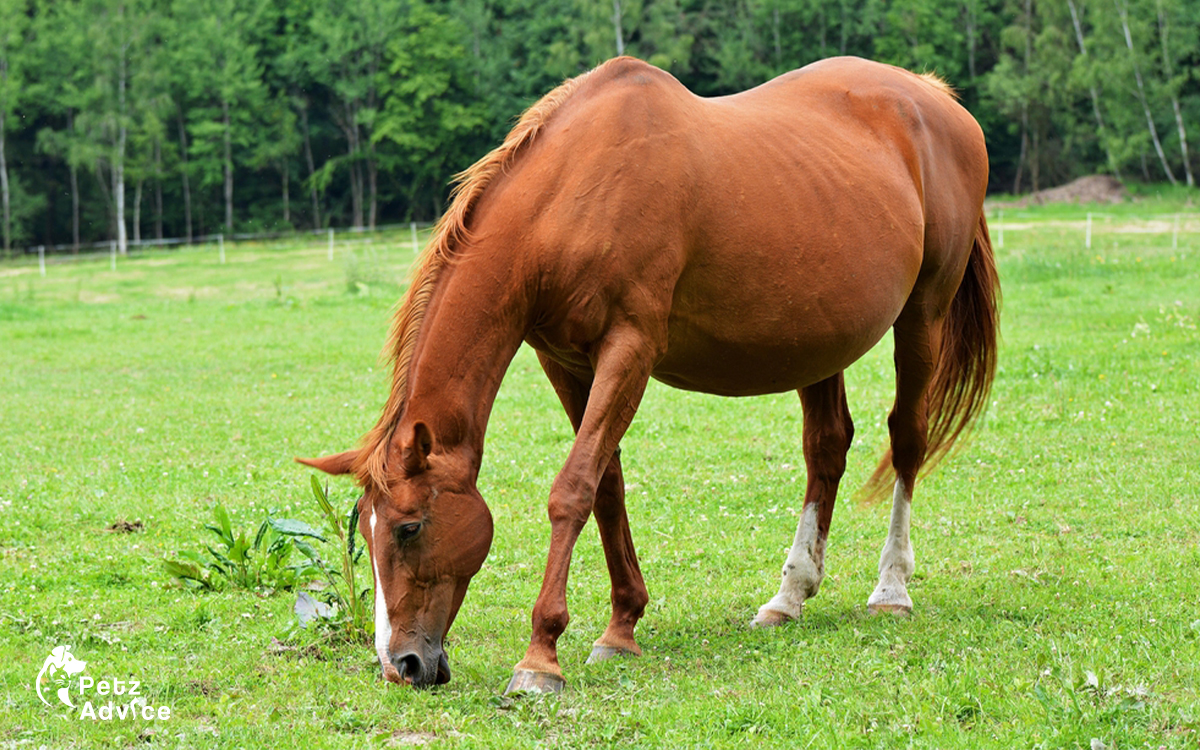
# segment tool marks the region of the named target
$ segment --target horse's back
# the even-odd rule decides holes
[[[945,247],[969,246],[986,182],[986,157],[977,125],[953,99],[927,80],[893,67],[845,57],[814,64],[737,95],[708,99],[694,96],[668,74],[636,61],[618,60],[595,71],[555,115],[524,164],[516,164],[512,196],[531,210],[507,212],[533,224],[523,235],[536,249],[540,275],[557,281],[541,287],[550,321],[532,340],[567,361],[618,317],[659,321],[665,340],[655,376],[678,387],[735,395],[796,389],[842,370],[883,337],[930,266],[955,265],[937,256]]]

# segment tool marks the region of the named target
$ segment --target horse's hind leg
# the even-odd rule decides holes
[[[612,616],[606,629],[594,644],[587,663],[595,663],[622,654],[640,655],[641,651],[634,638],[634,629],[644,610],[649,598],[639,567],[628,522],[624,498],[624,481],[618,451],[611,460],[599,487],[593,511],[601,538],[611,583]]]
[[[845,470],[847,452],[853,439],[853,426],[846,398],[843,374],[839,374],[800,391],[804,414],[803,433],[803,447],[807,470],[807,483],[803,507],[793,544],[783,568],[780,590],[769,602],[760,608],[753,622],[754,626],[775,626],[800,617],[804,601],[817,593],[824,574],[824,553],[838,487]]]
[[[897,392],[894,407],[888,419],[892,450],[892,463],[897,475],[888,535],[881,554],[878,584],[868,601],[868,613],[888,612],[899,614],[911,613],[913,605],[906,589],[915,567],[915,560],[909,534],[912,495],[918,472],[926,457],[928,420],[926,408],[927,393],[940,345],[941,320],[928,320],[921,305],[910,305],[896,322],[894,331]]]

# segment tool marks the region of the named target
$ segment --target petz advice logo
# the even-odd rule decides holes
[[[141,681],[133,679],[106,679],[97,681],[84,673],[87,662],[77,659],[70,651],[71,646],[56,646],[45,660],[36,680],[36,690],[39,698],[46,706],[55,707],[45,695],[53,686],[57,686],[53,693],[64,706],[79,710],[79,719],[110,721],[142,718],[147,721],[171,719],[170,706],[152,706],[141,694]],[[95,706],[91,695],[109,698]],[[80,707],[71,699],[74,694],[80,702]]]

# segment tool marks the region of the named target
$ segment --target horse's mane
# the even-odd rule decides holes
[[[936,73],[932,72],[925,72],[923,73],[915,74],[920,79],[930,86],[955,100],[961,99],[958,93],[946,80]]]
[[[390,336],[383,352],[392,362],[392,385],[388,399],[378,422],[363,438],[360,452],[352,470],[364,487],[370,482],[381,488],[386,486],[386,462],[388,447],[406,402],[409,372],[419,332],[442,271],[470,239],[468,224],[471,212],[490,183],[506,170],[525,146],[532,142],[549,119],[592,72],[588,72],[566,81],[540,99],[523,113],[502,144],[454,178],[450,207],[436,225],[431,238],[411,273],[408,290],[394,316]]]

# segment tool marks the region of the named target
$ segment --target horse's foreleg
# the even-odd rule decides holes
[[[753,621],[753,626],[775,626],[800,617],[804,601],[816,594],[824,575],[824,553],[838,487],[845,470],[847,452],[853,439],[853,426],[846,398],[843,374],[839,374],[800,391],[804,413],[803,445],[807,471],[807,483],[803,508],[792,547],[783,568],[780,590],[769,602],[761,607]]]
[[[648,595],[640,570],[630,531],[624,500],[624,483],[619,450],[612,457],[599,484],[593,510],[604,550],[611,583],[612,616],[607,628],[595,643],[588,662],[593,663],[618,655],[627,654],[640,655],[640,650],[634,638],[634,629],[648,601]],[[591,380],[582,380],[539,352],[540,363],[559,397],[575,431],[581,428]]]
[[[551,525],[550,547],[542,587],[533,609],[531,642],[525,656],[517,665],[506,692],[524,691],[557,692],[565,686],[556,651],[557,639],[565,629],[569,619],[566,598],[566,585],[573,548],[597,498],[597,492],[618,445],[634,414],[644,392],[657,351],[638,330],[627,329],[608,334],[596,357],[594,378],[578,433],[565,465],[553,482],[548,506]]]
[[[928,418],[926,408],[927,393],[940,345],[941,321],[930,321],[924,317],[922,306],[913,306],[901,315],[894,328],[897,393],[894,407],[888,418],[893,465],[897,475],[888,534],[880,559],[878,584],[868,601],[868,613],[888,612],[899,614],[910,614],[913,606],[906,587],[915,569],[915,560],[909,534],[912,495],[918,472],[926,457]]]

